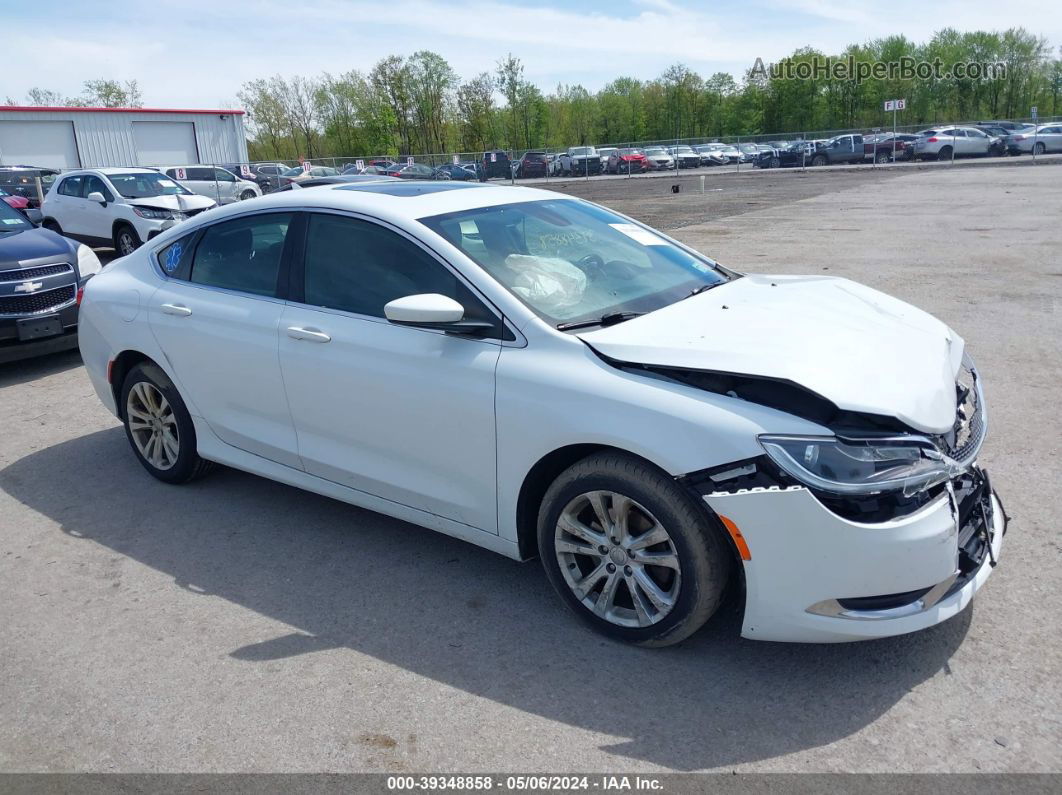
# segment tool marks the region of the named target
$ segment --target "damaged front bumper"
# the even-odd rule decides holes
[[[813,492],[804,486],[759,487],[702,494],[704,501],[741,540],[746,599],[742,636],[752,639],[798,642],[843,642],[905,634],[935,625],[962,611],[990,574],[1000,554],[1007,518],[985,472],[973,467],[912,513],[887,520],[855,521],[826,506]]]

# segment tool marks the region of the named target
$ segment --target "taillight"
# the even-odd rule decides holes
[[[933,143],[938,141],[938,138],[934,137],[931,137],[927,139],[927,143]]]

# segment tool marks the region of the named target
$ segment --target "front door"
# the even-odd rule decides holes
[[[277,295],[292,214],[275,212],[250,215],[207,227],[196,244],[196,232],[184,237],[158,253],[159,266],[170,277],[150,299],[148,310],[152,330],[171,367],[180,389],[222,442],[291,467],[300,467],[296,440],[278,361],[278,328],[285,303]]]
[[[383,317],[386,302],[412,294],[439,293],[457,299],[466,309],[466,318],[498,320],[464,283],[442,263],[403,235],[376,223],[348,216],[322,213],[309,215],[303,272],[293,280],[293,295],[280,322],[280,362],[298,438],[299,452],[307,471],[329,480],[492,533],[497,533],[494,400],[496,366],[501,348],[499,339],[453,336],[437,331],[392,325]]]

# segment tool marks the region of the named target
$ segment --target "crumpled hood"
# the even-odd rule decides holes
[[[849,280],[831,277],[747,275],[685,300],[619,324],[578,333],[580,338],[605,356],[624,362],[786,379],[820,395],[842,409],[895,417],[913,428],[928,433],[947,433],[956,419],[956,379],[963,355],[964,341],[940,321],[909,304]]]
[[[208,208],[217,204],[210,198],[196,194],[188,195],[178,195],[174,194],[151,197],[124,199],[130,205],[172,210],[183,212]]]

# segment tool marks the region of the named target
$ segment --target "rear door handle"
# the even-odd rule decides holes
[[[161,308],[164,313],[177,316],[188,316],[192,314],[192,310],[186,306],[178,304],[171,304],[167,303],[161,305]]]
[[[288,336],[294,339],[322,343],[326,343],[331,341],[331,337],[326,333],[314,328],[292,327],[288,327],[287,332]]]

